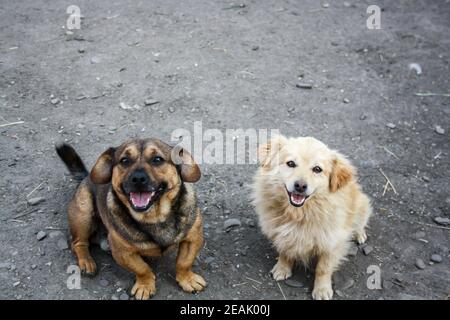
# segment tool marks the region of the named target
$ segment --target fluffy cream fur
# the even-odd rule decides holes
[[[289,138],[278,136],[259,149],[260,166],[254,178],[252,189],[252,198],[262,231],[272,242],[279,254],[278,261],[271,271],[275,280],[282,280],[291,276],[294,263],[300,261],[306,264],[313,258],[317,258],[314,287],[312,295],[314,299],[331,299],[333,294],[331,281],[332,275],[347,254],[349,244],[354,236],[359,243],[365,242],[366,238],[365,228],[371,213],[371,207],[369,199],[362,191],[356,180],[356,170],[344,156],[330,149],[321,142],[311,137]],[[307,192],[308,197],[302,207],[295,207],[290,202],[287,190],[292,191],[293,183],[300,179],[308,184]],[[311,170],[318,165],[323,171],[318,173]],[[297,165],[293,168],[288,166],[287,161],[292,161]]]

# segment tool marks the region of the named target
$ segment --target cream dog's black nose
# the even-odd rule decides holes
[[[294,190],[297,192],[302,193],[306,191],[307,187],[307,183],[305,181],[301,180],[294,182]]]

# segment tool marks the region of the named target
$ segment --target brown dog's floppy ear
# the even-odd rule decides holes
[[[330,176],[330,192],[334,192],[343,187],[353,179],[356,174],[356,170],[354,166],[342,155],[336,152],[334,157],[332,161],[332,170]]]
[[[259,162],[262,167],[268,167],[274,158],[285,144],[287,140],[284,136],[279,135],[275,137],[270,140],[265,144],[261,145],[258,150],[258,156]]]
[[[171,156],[172,162],[176,164],[179,169],[181,178],[185,182],[192,182],[190,183],[196,182],[200,179],[201,175],[200,168],[194,160],[191,154],[185,149],[177,145],[172,149]]]
[[[114,158],[115,148],[110,148],[103,152],[97,160],[95,164],[90,173],[90,178],[93,183],[98,184],[104,184],[110,182],[112,177],[112,170],[114,162]]]

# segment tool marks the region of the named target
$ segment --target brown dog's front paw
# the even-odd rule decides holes
[[[88,257],[88,258],[79,259],[78,262],[81,273],[86,275],[89,276],[93,276],[95,275],[97,271],[97,267],[95,262],[93,258],[92,257]]]
[[[130,294],[134,295],[135,299],[140,300],[147,300],[151,298],[156,292],[156,289],[155,280],[141,281],[137,280],[133,287]]]
[[[200,275],[193,273],[195,272],[190,271],[190,272],[176,275],[176,279],[181,288],[185,291],[190,293],[203,291],[202,290],[206,287],[206,281]]]

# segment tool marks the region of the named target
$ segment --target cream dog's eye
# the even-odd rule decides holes
[[[291,161],[289,161],[285,164],[287,164],[287,166],[292,168],[296,167],[296,166],[295,162]]]
[[[316,166],[312,169],[314,173],[319,173],[323,171],[322,168],[318,167],[320,166]]]

